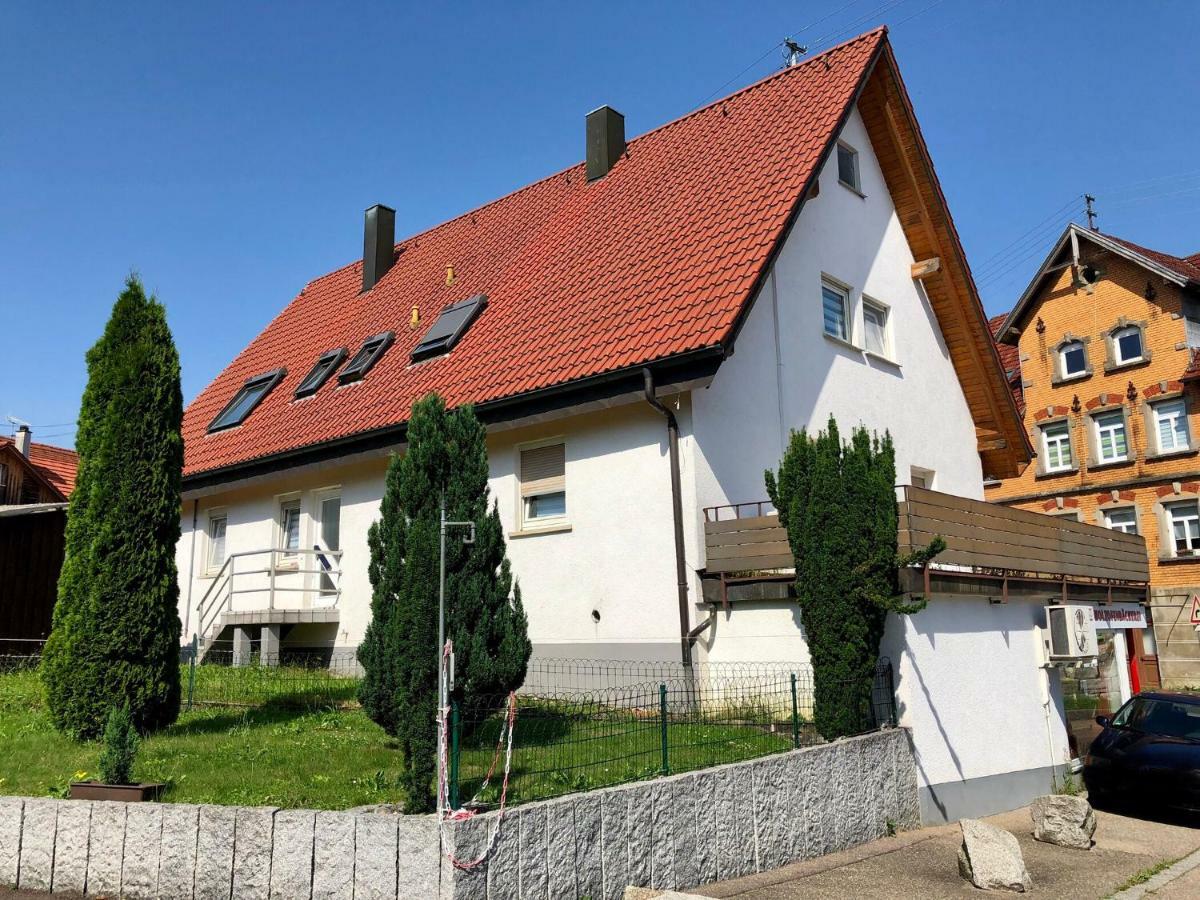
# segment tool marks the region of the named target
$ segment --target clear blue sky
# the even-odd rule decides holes
[[[1006,310],[1086,189],[1097,195],[1101,228],[1168,252],[1200,251],[1200,135],[1195,37],[1200,31],[1200,4],[1187,0],[1130,3],[1023,0],[827,0],[741,3],[617,3],[419,4],[5,3],[0,9],[0,413],[34,422],[36,437],[69,445],[85,376],[83,354],[98,335],[126,274],[135,268],[166,305],[182,359],[185,401],[193,398],[308,280],[360,256],[363,208],[380,201],[397,208],[399,236],[422,229],[575,162],[582,156],[584,113],[604,102],[621,109],[634,136],[769,73],[782,62],[775,44],[789,34],[818,48],[887,21],[901,67],[990,314]]]

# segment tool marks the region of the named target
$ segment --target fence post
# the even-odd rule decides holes
[[[189,664],[187,704],[187,709],[192,709],[194,700],[196,669],[198,652],[198,635],[193,633],[190,652]]]
[[[449,799],[450,809],[455,810],[459,808],[459,768],[460,746],[460,714],[458,702],[451,698],[451,736],[449,786]]]
[[[659,688],[660,710],[661,754],[661,774],[665,775],[669,774],[668,728],[667,721],[667,688],[665,683],[660,683]]]
[[[794,748],[799,748],[800,744],[799,737],[798,703],[797,696],[797,677],[794,671],[790,676],[791,704],[792,711],[791,717],[793,744]]]

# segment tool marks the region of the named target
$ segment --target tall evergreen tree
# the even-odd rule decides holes
[[[854,429],[850,442],[844,445],[832,416],[826,430],[811,438],[806,431],[794,432],[777,473],[765,472],[766,488],[788,535],[796,566],[796,589],[814,673],[814,715],[817,731],[828,739],[856,733],[871,725],[872,686],[888,612],[912,614],[925,607],[925,599],[906,600],[899,587],[899,568],[928,561],[945,547],[938,537],[928,547],[903,558],[898,557],[898,512],[896,498],[894,448],[889,434],[874,438],[863,428]]]
[[[440,398],[432,394],[414,404],[408,427],[408,446],[404,457],[393,457],[388,470],[380,520],[370,528],[372,619],[358,655],[366,673],[359,694],[370,717],[399,739],[405,758],[409,810],[422,811],[432,806],[431,784],[435,763],[434,717],[436,712],[438,582],[440,503],[444,491],[448,520],[475,523],[475,542],[465,545],[457,531],[447,539],[447,635],[454,641],[456,661],[455,697],[467,722],[478,721],[523,681],[531,647],[519,591],[510,570],[497,506],[489,501],[486,431],[469,406],[448,411]]]
[[[68,511],[65,554],[51,632],[44,651],[42,675],[51,716],[59,730],[80,740],[99,736],[112,707],[127,704],[133,724],[143,733],[169,724],[177,718],[180,702],[178,587],[175,552],[180,533],[182,446],[182,403],[179,360],[162,305],[146,295],[138,279],[131,275],[117,300],[103,335],[87,354],[88,382],[82,400],[76,444],[80,464]]]

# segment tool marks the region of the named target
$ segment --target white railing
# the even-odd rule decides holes
[[[222,613],[284,609],[335,608],[339,602],[341,590],[341,551],[318,549],[263,549],[230,553],[197,605],[196,632],[206,639]],[[256,595],[260,600],[238,599]]]

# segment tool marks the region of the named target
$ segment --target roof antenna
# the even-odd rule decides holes
[[[1097,215],[1093,207],[1095,200],[1095,196],[1086,193],[1084,196],[1086,207],[1086,216],[1088,220],[1088,228],[1094,231],[1098,231],[1095,222]]]
[[[807,45],[800,45],[789,37],[786,37],[783,42],[785,49],[785,68],[793,67],[799,64],[802,58],[808,51]]]
[[[19,427],[23,427],[28,429],[32,427],[30,423],[11,415],[7,415],[6,419],[13,427],[14,432]]]

